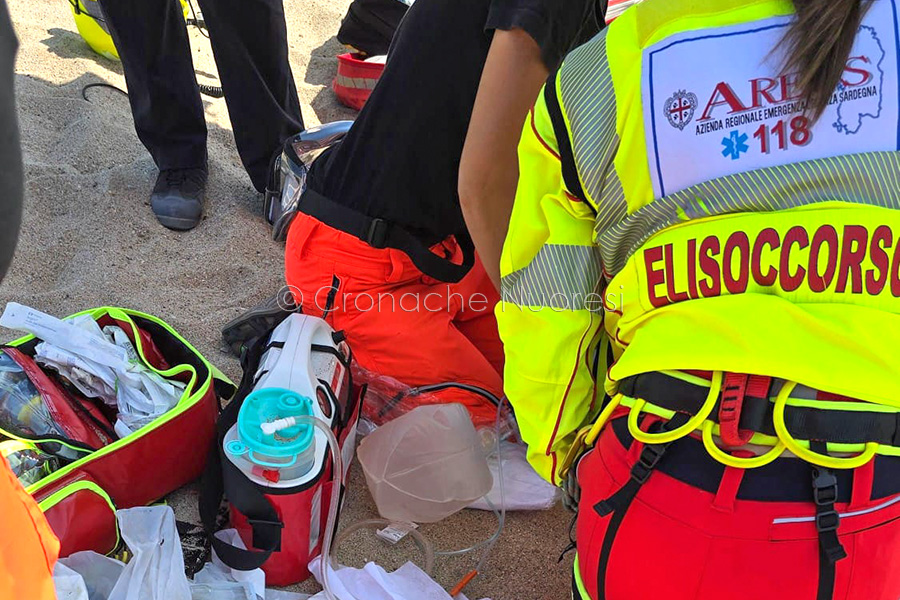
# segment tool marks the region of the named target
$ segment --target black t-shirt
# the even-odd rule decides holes
[[[408,12],[394,38],[383,75],[344,141],[314,162],[309,179],[309,187],[337,203],[402,226],[428,245],[466,230],[457,193],[459,163],[480,79],[494,30],[523,29],[538,42],[547,68],[553,73],[570,49],[588,40],[602,28],[604,0],[417,0]]]

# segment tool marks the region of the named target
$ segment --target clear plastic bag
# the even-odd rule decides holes
[[[368,385],[362,415],[365,422],[360,424],[360,435],[366,435],[378,427],[421,406],[447,404],[447,400],[441,398],[440,392],[427,390],[434,387],[454,387],[461,384],[475,393],[479,393],[478,387],[452,382],[437,382],[432,386],[411,387],[391,377],[371,372],[360,366],[354,361],[352,368],[352,375],[355,385]],[[518,430],[511,410],[504,408],[499,433],[502,439],[518,436]],[[494,443],[494,438],[487,437],[497,433],[493,419],[489,427],[479,428],[479,434],[485,438],[485,448]]]
[[[125,567],[125,563],[91,551],[84,551],[75,553],[66,558],[60,559],[59,563],[77,573],[83,578],[87,592],[89,600],[108,600],[111,592]]]
[[[39,481],[60,467],[60,462],[58,458],[42,451],[30,443],[12,440],[10,441],[0,442],[0,456],[5,457],[12,471],[23,486],[27,487]]]
[[[460,404],[443,404],[432,406],[422,406],[384,425],[363,440],[358,449],[358,457],[379,512],[384,518],[403,522],[430,523],[439,521],[460,510],[489,491],[493,482],[481,443],[464,406]]]
[[[85,583],[81,575],[67,567],[63,564],[58,562],[55,566],[52,576],[57,600],[90,600]]]
[[[192,583],[190,587],[192,595],[192,600],[257,600],[257,596],[252,591],[249,585],[250,584],[224,581],[219,582],[201,583]]]
[[[43,436],[65,437],[64,433],[54,421],[40,393],[17,363],[5,353],[0,352],[0,428],[14,435],[32,438]]]

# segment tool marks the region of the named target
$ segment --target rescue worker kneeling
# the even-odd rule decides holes
[[[538,98],[520,143],[520,181],[502,260],[502,302],[496,311],[506,352],[505,384],[535,468],[558,485],[575,476],[581,487],[573,593],[576,598],[627,600],[748,598],[894,600],[900,597],[900,390],[897,351],[900,335],[900,160],[898,149],[898,9],[896,0],[717,0],[650,0],[628,10],[604,32],[569,55]]]

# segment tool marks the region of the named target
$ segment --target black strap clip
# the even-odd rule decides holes
[[[366,236],[365,242],[376,249],[383,249],[387,247],[387,237],[390,226],[388,222],[380,218],[374,218],[370,222]]]
[[[816,514],[815,520],[817,532],[822,533],[836,531],[839,526],[840,518],[838,512],[832,509],[832,510],[823,511]]]
[[[276,552],[281,551],[281,535],[284,525],[281,521],[272,521],[261,519],[248,518],[248,522],[251,526],[253,535],[253,546],[258,549],[270,549]]]
[[[826,560],[832,565],[848,555],[836,534],[840,523],[840,514],[833,508],[838,496],[837,479],[833,472],[827,469],[814,467],[812,471],[813,485],[813,497],[816,507],[815,524],[820,544],[820,548]]]
[[[662,458],[667,449],[667,445],[663,444],[653,445],[655,444],[647,444],[643,449],[637,461],[632,467],[630,476],[633,480],[642,485],[646,482]]]
[[[830,505],[836,502],[838,497],[837,488],[837,478],[832,472],[828,470],[813,468],[813,477],[814,499],[816,505],[821,506]]]

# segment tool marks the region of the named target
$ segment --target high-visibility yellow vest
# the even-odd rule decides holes
[[[553,482],[579,430],[597,420],[605,392],[630,407],[639,400],[618,395],[620,381],[640,373],[692,370],[760,374],[784,380],[774,413],[798,406],[895,414],[900,408],[900,162],[898,139],[898,18],[895,0],[876,0],[865,17],[843,77],[825,114],[814,124],[806,117],[794,74],[784,72],[777,44],[792,20],[793,4],[785,0],[674,2],[651,0],[630,9],[590,43],[576,49],[546,86],[525,125],[520,146],[520,182],[501,264],[504,292],[496,313],[507,354],[505,384],[535,468]],[[840,402],[795,397],[795,385],[864,401]],[[829,445],[829,451],[899,453],[888,444]],[[810,460],[806,442],[787,435],[787,448]],[[783,449],[775,435],[753,439]],[[672,414],[642,402],[639,408],[667,416]],[[705,427],[700,417],[687,429],[698,432]]]

